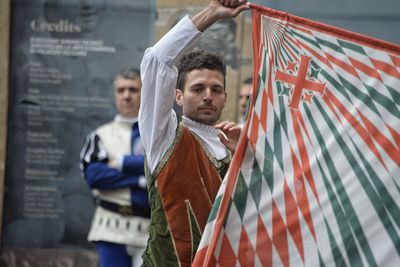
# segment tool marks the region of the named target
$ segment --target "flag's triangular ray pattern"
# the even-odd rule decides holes
[[[398,46],[252,4],[253,19],[254,77],[254,86],[251,104],[241,139],[230,168],[217,197],[195,259],[196,266],[400,266],[400,48]]]

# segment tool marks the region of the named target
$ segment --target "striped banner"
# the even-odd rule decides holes
[[[254,81],[251,105],[241,139],[230,168],[217,197],[197,253],[194,266],[400,266],[400,46],[388,43],[287,14],[251,4],[253,24]]]

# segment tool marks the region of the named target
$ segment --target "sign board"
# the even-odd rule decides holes
[[[117,72],[122,68],[131,67],[138,68],[145,49],[153,43],[155,12],[155,1],[127,0],[75,0],[71,1],[63,0],[16,0],[11,2],[12,7],[8,133],[5,184],[5,205],[3,219],[3,247],[44,248],[91,247],[86,238],[94,208],[92,195],[79,169],[79,154],[87,133],[113,117],[115,113],[112,82]]]

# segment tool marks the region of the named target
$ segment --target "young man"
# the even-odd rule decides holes
[[[147,174],[151,215],[150,238],[143,258],[145,266],[190,266],[195,254],[210,211],[219,187],[228,167],[240,133],[240,127],[230,121],[217,124],[226,101],[225,80],[225,66],[220,57],[204,51],[195,51],[182,56],[203,31],[219,19],[232,18],[248,7],[245,0],[218,1],[214,0],[203,10],[191,18],[187,15],[157,43],[152,47],[146,50],[141,66],[143,86],[142,93],[142,103],[139,114],[139,126],[146,155]],[[183,109],[182,123],[178,124],[177,116],[173,110],[174,96]]]
[[[144,176],[144,162],[143,147],[140,139],[137,118],[140,104],[141,86],[140,76],[138,70],[128,69],[119,73],[114,82],[114,89],[115,101],[118,112],[113,121],[103,125],[88,135],[86,142],[81,153],[81,167],[85,177],[96,198],[97,205],[89,234],[88,240],[96,243],[99,257],[100,267],[115,266],[127,267],[138,266],[142,263],[141,257],[147,242],[149,225],[150,209],[148,203],[148,196],[146,188],[146,180]]]

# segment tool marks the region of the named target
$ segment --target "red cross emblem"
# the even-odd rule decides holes
[[[288,84],[292,86],[292,90],[291,98],[289,103],[289,107],[297,110],[303,95],[303,100],[310,101],[312,94],[308,93],[305,94],[307,99],[304,98],[303,94],[303,90],[307,90],[323,94],[325,88],[325,84],[317,81],[311,80],[308,77],[308,71],[311,59],[311,57],[305,55],[301,55],[299,63],[289,63],[285,71],[291,71],[295,73],[296,65],[299,65],[297,73],[292,74],[288,72],[277,70],[275,76],[275,81],[279,81]]]

